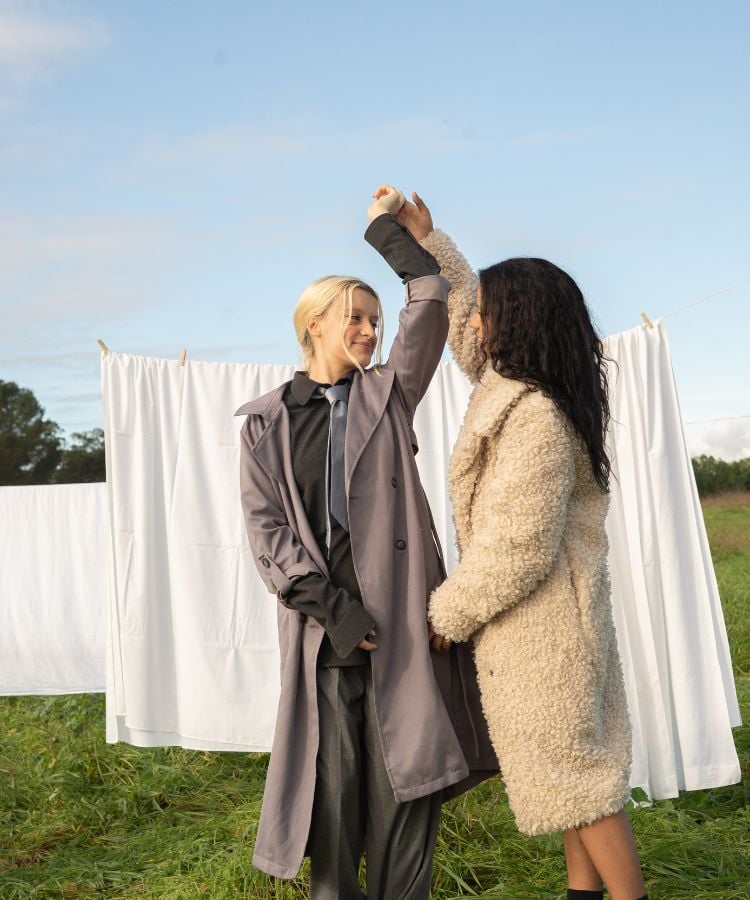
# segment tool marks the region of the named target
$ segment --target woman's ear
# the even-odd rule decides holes
[[[307,332],[311,335],[320,336],[320,321],[319,317],[311,317],[307,322],[306,329],[307,327]]]

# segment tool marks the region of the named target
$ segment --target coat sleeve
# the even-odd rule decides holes
[[[398,331],[392,345],[389,357],[384,367],[393,370],[409,420],[413,419],[417,406],[424,396],[440,361],[445,344],[448,328],[447,300],[450,284],[440,274],[415,278],[407,283],[406,302],[400,313]]]
[[[287,521],[278,492],[271,478],[250,450],[262,429],[262,419],[249,415],[241,430],[240,477],[241,504],[253,559],[261,578],[270,592],[275,593],[280,600],[284,601],[295,580],[309,574],[323,574],[305,548],[297,539]]]
[[[472,384],[478,381],[477,373],[484,360],[474,331],[467,325],[476,305],[477,291],[479,282],[476,274],[450,237],[439,229],[434,229],[420,244],[434,256],[440,266],[442,273],[452,285],[447,302],[449,319],[448,344],[456,363]]]
[[[537,393],[530,393],[511,414],[503,428],[502,448],[491,448],[490,467],[482,477],[491,479],[492,509],[478,510],[472,519],[472,537],[462,553],[460,562],[445,582],[432,593],[428,616],[437,632],[455,641],[466,641],[480,628],[500,613],[527,597],[550,573],[556,561],[566,520],[568,504],[575,480],[574,445],[566,420],[548,399]]]

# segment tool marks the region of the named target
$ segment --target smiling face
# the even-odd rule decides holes
[[[322,316],[310,320],[307,327],[313,342],[315,357],[332,368],[350,371],[355,368],[355,361],[364,369],[369,365],[376,347],[379,323],[379,306],[377,298],[362,288],[354,288],[350,310],[347,296],[343,295],[334,302]]]

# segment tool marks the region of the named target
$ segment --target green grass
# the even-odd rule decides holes
[[[64,897],[247,898],[288,900],[306,896],[306,866],[294,882],[269,879],[250,866],[267,757],[253,754],[205,753],[174,748],[144,749],[104,743],[104,697],[86,696],[0,698],[0,899]],[[734,731],[745,777],[742,785],[684,794],[678,799],[631,811],[651,898],[750,898],[750,726]],[[566,884],[561,837],[527,838],[516,831],[500,781],[494,779],[445,807],[435,862],[433,897],[563,898]],[[750,504],[706,505],[705,514],[720,589],[744,718],[750,715]]]

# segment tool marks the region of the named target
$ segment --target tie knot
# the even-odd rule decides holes
[[[346,383],[332,386],[324,390],[324,395],[331,405],[333,405],[338,401],[342,400],[348,402],[350,383]]]

